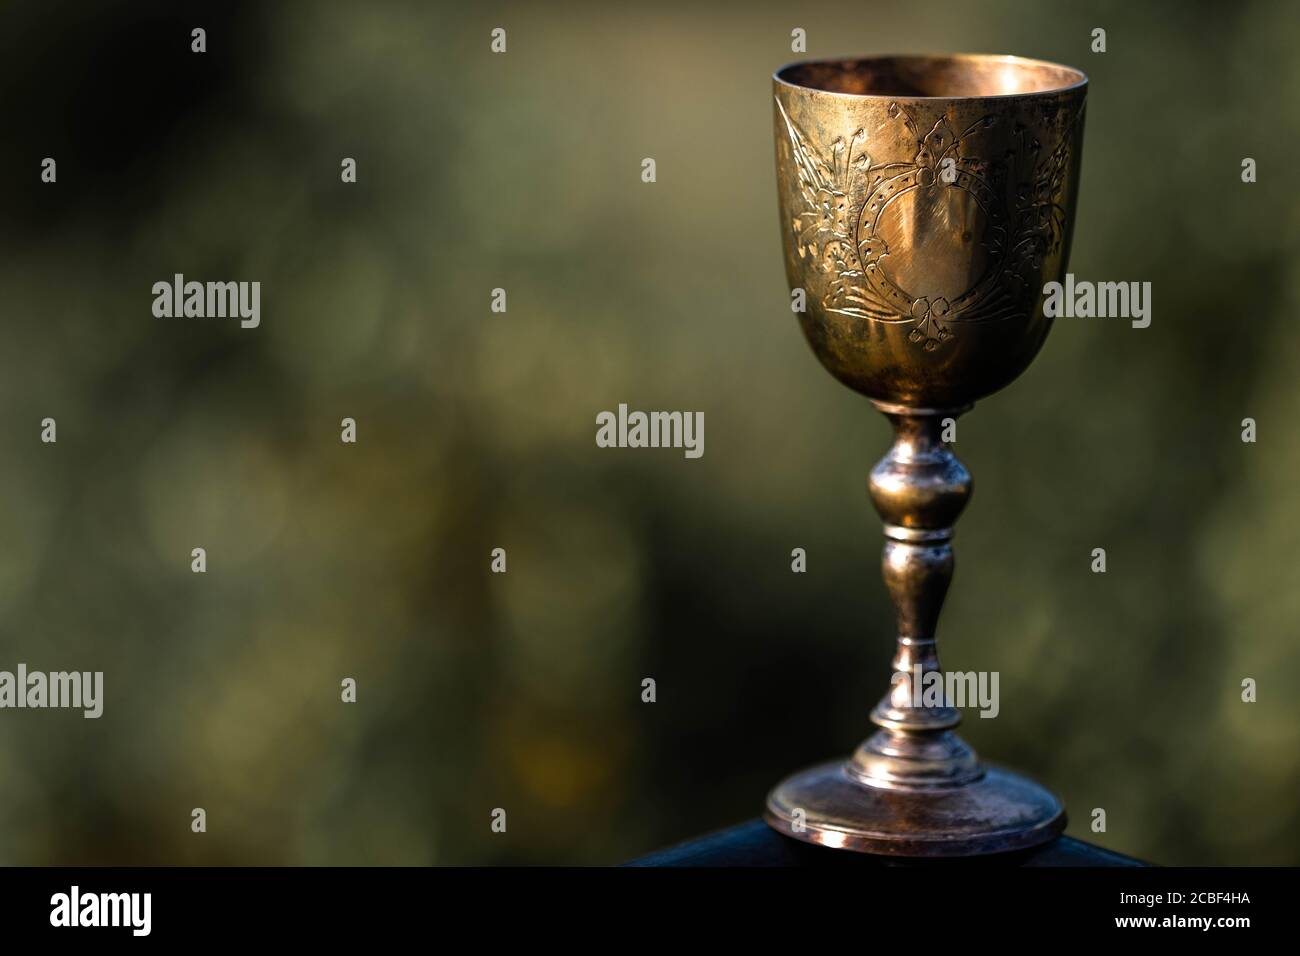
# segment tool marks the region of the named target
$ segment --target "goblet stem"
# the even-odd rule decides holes
[[[970,407],[955,409],[920,409],[876,402],[877,407],[888,417],[895,431],[894,445],[870,473],[870,495],[884,522],[883,578],[897,615],[897,641],[891,690],[875,707],[870,718],[880,729],[860,747],[845,769],[864,784],[891,789],[929,789],[962,786],[984,774],[973,751],[952,731],[960,722],[960,714],[935,687],[943,689],[943,676],[936,648],[936,624],[955,567],[952,546],[953,525],[972,493],[973,481],[944,438],[945,429]]]
[[[1067,819],[1060,801],[1037,783],[993,765],[984,765],[954,731],[961,717],[945,696],[938,702],[911,694],[913,683],[943,679],[936,648],[936,624],[953,571],[952,526],[972,493],[972,479],[944,439],[946,423],[970,408],[924,409],[875,402],[895,427],[895,442],[870,475],[870,495],[884,522],[883,578],[897,613],[898,634],[893,687],[870,715],[879,728],[851,757],[817,765],[786,778],[768,795],[765,819],[779,832],[808,842],[868,852],[921,857],[959,856],[1010,851],[1047,842],[1063,830]]]

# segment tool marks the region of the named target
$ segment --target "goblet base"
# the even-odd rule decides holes
[[[1067,820],[1061,800],[1032,780],[985,763],[982,777],[958,786],[919,790],[886,789],[861,783],[848,774],[844,760],[809,768],[782,781],[768,796],[765,821],[780,833],[810,843],[860,852],[905,857],[962,857],[1014,851],[1049,842],[1063,831]]]

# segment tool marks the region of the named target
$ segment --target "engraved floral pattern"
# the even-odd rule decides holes
[[[827,159],[808,140],[776,101],[789,136],[802,204],[790,221],[797,255],[830,277],[822,304],[828,311],[876,321],[913,323],[908,339],[926,351],[934,351],[950,340],[958,323],[1004,318],[1023,312],[1026,281],[1035,281],[1046,257],[1059,253],[1067,225],[1063,197],[1075,125],[1083,111],[1065,121],[1070,128],[1047,155],[1029,127],[1020,122],[1014,129],[1014,148],[996,162],[981,154],[967,155],[966,141],[998,126],[999,116],[987,115],[958,132],[941,116],[923,133],[911,108],[892,102],[886,115],[904,125],[917,147],[907,161],[875,163],[867,151],[864,129],[833,140]],[[938,188],[963,189],[967,206],[981,216],[979,244],[989,266],[966,290],[945,295],[930,289],[906,289],[884,268],[891,249],[880,227],[887,207],[910,193]],[[1046,113],[1040,118],[1049,127],[1060,118]]]

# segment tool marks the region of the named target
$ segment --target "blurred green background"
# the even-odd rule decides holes
[[[958,568],[940,631],[948,668],[1001,671],[1001,717],[967,719],[963,734],[986,757],[1031,772],[1065,797],[1073,835],[1164,864],[1300,863],[1300,590],[1295,557],[1300,547],[1300,349],[1288,329],[1300,306],[1300,210],[1293,171],[1300,144],[1300,17],[1294,4],[882,3],[614,5],[363,3],[77,3],[7,2],[0,12],[0,276],[4,334],[0,365],[0,668],[104,670],[107,702],[98,722],[67,711],[0,711],[0,861],[7,863],[350,864],[611,863],[758,813],[767,788],[788,771],[855,747],[885,683],[893,636],[865,475],[889,443],[886,421],[817,366],[789,312],[775,202],[769,74],[791,58],[790,30],[806,29],[809,56],[908,51],[1006,51],[1081,66],[1092,78],[1072,270],[1080,278],[1153,282],[1153,324],[1060,319],[1040,358],[1019,381],[963,419],[957,448],[978,486],[957,537]],[[173,275],[262,281],[262,325],[152,318],[151,284]],[[594,415],[618,406],[705,412],[705,456],[596,448]],[[42,157],[58,159],[58,185],[38,183]],[[507,548],[509,573],[489,574],[492,548]],[[43,417],[58,419],[58,445],[38,441]],[[339,443],[342,417],[358,420],[358,444]],[[208,30],[208,54],[188,51],[193,26]],[[488,311],[492,288],[508,289],[508,314]],[[358,184],[340,183],[342,157],[358,159]],[[340,704],[339,681],[357,678],[358,703]],[[190,808],[207,809],[208,833],[190,833]],[[807,548],[808,573],[790,573],[791,548]],[[1092,548],[1107,548],[1109,573],[1090,573]],[[1242,157],[1258,160],[1259,183],[1240,182]],[[488,52],[495,26],[507,28],[508,53]],[[1239,701],[1243,677],[1259,681],[1258,703]],[[641,158],[656,158],[658,182],[640,182]],[[195,546],[207,548],[209,572],[190,573]],[[1240,442],[1245,416],[1258,420],[1258,444]],[[642,678],[657,680],[658,703],[641,703]],[[495,807],[508,810],[506,834],[489,830]],[[1096,26],[1107,29],[1108,52],[1089,51]],[[1095,807],[1107,810],[1107,833],[1089,831]]]

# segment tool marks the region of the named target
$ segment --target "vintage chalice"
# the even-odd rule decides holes
[[[900,856],[958,856],[1010,851],[1049,841],[1065,827],[1064,807],[1054,795],[1031,780],[985,763],[953,732],[961,718],[949,700],[922,702],[913,694],[914,677],[940,671],[935,626],[953,571],[952,526],[971,495],[972,479],[945,439],[945,424],[1017,377],[1038,353],[1052,324],[1042,310],[1044,283],[1060,280],[1065,269],[1078,184],[1087,78],[1078,70],[1010,55],[938,55],[804,62],[782,68],[774,77],[778,190],[787,274],[795,304],[803,290],[802,330],[820,361],[838,380],[866,396],[892,422],[896,441],[870,474],[870,496],[884,523],[883,579],[896,611],[898,632],[892,688],[870,714],[877,731],[848,759],[813,767],[784,780],[767,797],[766,820],[783,834],[828,846]]]

